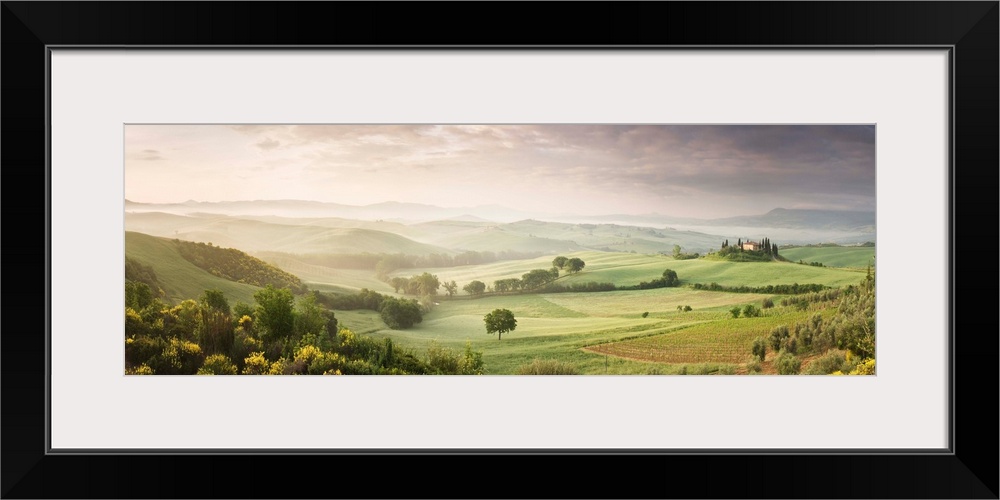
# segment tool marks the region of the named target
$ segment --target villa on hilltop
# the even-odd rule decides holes
[[[748,241],[742,243],[742,249],[746,251],[758,251],[762,248],[759,242]]]

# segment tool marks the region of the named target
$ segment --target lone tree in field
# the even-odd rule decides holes
[[[572,258],[567,260],[565,264],[565,268],[571,273],[577,273],[585,267],[585,263],[582,259],[576,258]]]
[[[486,329],[488,334],[498,333],[498,341],[502,338],[502,334],[506,332],[512,331],[516,328],[517,322],[512,312],[506,309],[496,309],[484,317],[484,321],[486,325]]]

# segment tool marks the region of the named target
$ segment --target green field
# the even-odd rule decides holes
[[[406,330],[390,330],[376,311],[335,311],[340,326],[378,338],[388,338],[422,356],[433,343],[460,352],[468,341],[474,350],[481,351],[488,374],[510,374],[535,359],[556,360],[573,365],[581,374],[741,373],[754,339],[767,334],[775,326],[802,321],[814,312],[778,306],[764,311],[764,317],[733,319],[728,311],[731,307],[753,304],[759,308],[767,297],[779,304],[783,295],[749,294],[696,290],[684,285],[713,282],[726,286],[818,283],[834,287],[861,282],[865,270],[817,267],[782,262],[744,263],[698,259],[677,261],[664,255],[580,251],[560,254],[583,259],[587,265],[581,273],[561,276],[557,284],[594,281],[630,285],[660,277],[664,269],[674,269],[682,281],[682,287],[604,292],[491,295],[473,298],[461,291],[454,299],[442,296],[443,288],[421,322]],[[200,296],[207,288],[221,289],[232,304],[237,300],[252,304],[255,287],[215,277],[184,259],[169,240],[138,233],[126,232],[126,255],[152,267],[172,303]],[[374,277],[374,271],[337,269],[304,263],[286,255],[270,259],[270,263],[300,277],[311,289],[352,294],[363,287],[393,296],[392,287]],[[399,270],[395,275],[406,276],[428,272],[445,281],[455,280],[459,287],[475,279],[491,285],[496,279],[517,278],[533,269],[548,269],[555,254],[539,258],[460,267]],[[517,328],[500,339],[486,333],[483,316],[495,309],[510,309],[517,320]],[[818,248],[831,255],[844,248]],[[678,312],[678,306],[691,306],[690,312]]]
[[[375,277],[373,271],[365,270],[335,268],[305,263],[287,254],[269,254],[261,256],[262,260],[285,271],[296,275],[311,289],[327,292],[346,293],[355,293],[364,288],[382,293],[392,294],[393,290],[391,286]]]
[[[739,263],[698,259],[678,261],[669,256],[640,254],[587,251],[561,254],[567,257],[579,257],[587,264],[581,272],[571,275],[564,274],[556,283],[565,284],[591,282],[609,282],[619,285],[634,285],[660,277],[665,269],[670,268],[676,271],[682,284],[707,283],[715,282],[725,286],[765,286],[770,284],[817,283],[836,287],[856,283],[863,278],[863,273],[853,270],[823,268],[782,262],[757,262]],[[499,262],[485,265],[444,268],[428,268],[399,270],[393,275],[406,277],[426,272],[436,275],[443,281],[454,280],[461,287],[473,280],[478,280],[490,285],[497,279],[518,278],[532,269],[547,269],[551,267],[553,255],[529,260]]]
[[[783,325],[791,325],[797,322],[804,322],[815,312],[778,309],[756,318],[735,318],[727,317],[712,322],[658,335],[620,342],[612,342],[591,347],[587,351],[632,359],[670,363],[689,363],[708,362],[732,364],[740,364],[746,362],[754,339],[768,335],[773,328]],[[827,316],[833,312],[826,309]]]
[[[469,340],[475,350],[483,351],[487,369],[494,374],[511,373],[534,358],[555,359],[571,363],[587,373],[606,373],[605,356],[584,351],[585,347],[664,333],[699,325],[712,325],[729,317],[728,307],[754,303],[759,307],[764,295],[698,291],[681,288],[665,288],[656,290],[497,296],[459,300],[443,300],[418,324],[407,330],[387,329],[376,313],[368,311],[336,312],[341,325],[356,331],[382,338],[391,338],[394,342],[422,353],[432,341],[443,347],[460,350]],[[518,320],[517,328],[500,339],[486,333],[482,316],[496,308],[510,309]],[[667,373],[680,368],[616,357],[613,363],[619,373],[648,373],[652,370]],[[676,305],[691,305],[691,312],[677,312]],[[650,312],[647,318],[641,318],[642,312]],[[687,360],[690,365],[699,363]]]
[[[793,262],[801,260],[807,263],[818,262],[830,267],[864,268],[870,264],[874,265],[875,247],[795,247],[797,248],[780,249],[780,255]]]
[[[125,255],[153,268],[162,287],[167,295],[166,301],[175,304],[186,299],[198,299],[206,289],[217,289],[222,291],[231,303],[238,301],[253,303],[253,295],[259,288],[254,286],[230,281],[213,275],[196,266],[182,257],[170,240],[133,232],[125,232]]]

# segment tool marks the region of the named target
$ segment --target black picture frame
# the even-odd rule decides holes
[[[998,120],[999,2],[709,2],[537,4],[450,3],[192,2],[3,2],[2,7],[3,147],[0,153],[7,180],[4,220],[18,232],[3,245],[4,260],[18,268],[34,270],[35,279],[14,281],[17,292],[5,294],[6,331],[2,338],[2,494],[4,498],[302,497],[310,495],[348,497],[509,497],[874,498],[998,498],[997,393],[997,317],[972,305],[978,297],[995,298],[990,231],[972,231],[972,227],[997,227]],[[419,46],[648,47],[848,47],[852,48],[950,46],[952,78],[951,306],[966,316],[953,316],[952,445],[949,453],[921,454],[700,453],[683,455],[489,453],[316,455],[312,454],[139,454],[55,455],[47,453],[46,420],[47,323],[51,313],[47,299],[49,239],[47,208],[47,47],[162,46],[415,46]],[[352,470],[384,473],[382,481],[360,481]],[[563,478],[552,469],[557,460],[579,474]],[[457,485],[476,477],[484,488],[468,491]],[[847,406],[845,418],[864,418],[866,410]],[[318,466],[330,472],[328,477],[301,474]],[[331,427],[350,421],[347,413],[331,417]],[[427,476],[426,465],[441,472],[439,476]]]

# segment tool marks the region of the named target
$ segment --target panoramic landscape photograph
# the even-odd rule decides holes
[[[875,375],[876,133],[875,125],[363,124],[128,124],[124,126],[124,374],[139,375]]]

